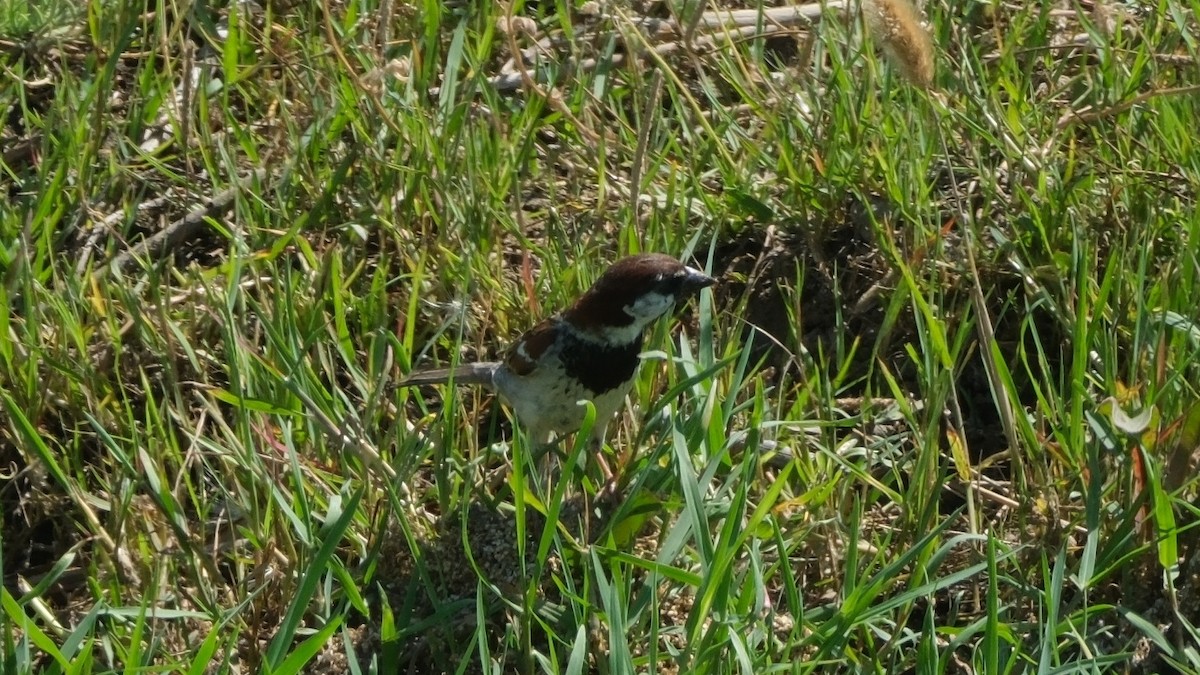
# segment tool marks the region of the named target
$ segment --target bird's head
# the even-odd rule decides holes
[[[665,254],[639,254],[622,259],[611,265],[581,298],[562,317],[588,335],[616,344],[628,344],[639,340],[645,328],[659,318],[669,313],[676,304],[684,302],[704,288],[716,283],[715,279]]]

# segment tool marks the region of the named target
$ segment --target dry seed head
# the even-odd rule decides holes
[[[537,31],[537,25],[535,21],[527,17],[517,16],[505,16],[497,19],[496,24],[498,30],[505,34],[524,35],[536,35]]]
[[[883,48],[890,59],[906,78],[916,85],[928,89],[932,87],[935,70],[933,47],[929,36],[919,21],[919,14],[909,0],[863,0],[862,8],[868,29]]]

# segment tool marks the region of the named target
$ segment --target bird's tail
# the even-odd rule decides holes
[[[499,366],[499,362],[480,362],[463,364],[453,368],[445,368],[422,370],[411,373],[407,378],[399,382],[399,386],[404,387],[434,384],[443,384],[451,382],[457,385],[475,385],[492,386],[493,375]]]

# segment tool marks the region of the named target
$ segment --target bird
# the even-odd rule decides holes
[[[595,409],[595,420],[589,440],[605,479],[614,478],[601,453],[609,422],[619,410],[634,381],[639,366],[644,334],[649,327],[679,304],[716,283],[716,279],[663,253],[644,253],[623,258],[610,265],[586,292],[567,308],[543,320],[512,343],[501,360],[465,363],[453,367],[414,371],[398,384],[403,387],[437,384],[476,385],[493,390],[509,406],[532,442],[544,446],[581,428],[587,411],[581,401],[591,401]]]

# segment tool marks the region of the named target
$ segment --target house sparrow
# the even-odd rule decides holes
[[[609,420],[617,413],[633,382],[638,367],[644,331],[654,321],[670,312],[677,302],[684,301],[717,280],[664,254],[638,254],[615,262],[573,305],[527,331],[509,348],[502,361],[461,364],[455,368],[427,370],[412,373],[400,386],[448,383],[485,386],[497,392],[512,409],[534,442],[548,444],[552,439],[579,430],[586,411],[579,401],[591,400],[597,413],[591,439],[596,452],[600,453]],[[613,476],[602,456],[596,454],[603,474],[610,480]]]

